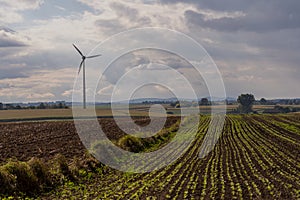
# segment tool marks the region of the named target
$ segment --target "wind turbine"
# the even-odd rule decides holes
[[[82,68],[83,70],[83,109],[86,109],[86,88],[85,71],[85,60],[91,58],[93,58],[101,56],[101,54],[97,55],[89,56],[82,55],[84,54],[79,50],[80,49],[76,47],[74,43],[73,45],[74,47],[77,51],[82,57],[82,60],[79,66],[78,75],[80,72]]]

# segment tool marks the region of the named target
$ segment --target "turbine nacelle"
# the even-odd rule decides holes
[[[101,54],[90,56],[85,56],[74,43],[73,46],[80,55],[81,55],[82,59],[81,64],[80,62],[78,73],[80,72],[82,67],[84,63],[87,58],[89,59],[90,58],[95,58],[101,56]]]

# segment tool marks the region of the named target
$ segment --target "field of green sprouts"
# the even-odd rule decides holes
[[[199,159],[198,155],[201,144],[210,122],[209,116],[201,116],[201,127],[190,127],[188,131],[197,131],[197,138],[186,153],[173,164],[160,170],[142,174],[133,174],[116,171],[106,166],[93,173],[86,173],[78,183],[68,181],[62,186],[48,194],[44,194],[41,198],[58,199],[74,198],[79,199],[158,199],[300,199],[300,114],[291,115],[228,115],[223,132],[214,150],[204,159]]]

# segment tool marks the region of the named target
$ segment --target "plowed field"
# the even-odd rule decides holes
[[[10,158],[16,158],[22,161],[27,161],[32,157],[36,157],[48,159],[59,153],[65,156],[66,158],[71,159],[75,156],[80,156],[84,154],[86,150],[82,144],[78,135],[73,121],[54,121],[50,122],[31,122],[9,123],[0,123],[0,163]],[[125,133],[118,127],[113,119],[109,118],[104,118],[99,120],[100,125],[105,133],[111,140],[115,140],[125,135]],[[141,126],[147,125],[149,122],[149,118],[134,118],[135,123]],[[168,117],[165,127],[169,127],[179,119],[178,117]],[[126,124],[126,119],[120,121]],[[158,118],[153,120],[160,120]]]

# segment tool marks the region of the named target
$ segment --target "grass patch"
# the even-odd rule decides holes
[[[155,136],[147,138],[140,138],[130,135],[126,135],[119,139],[115,144],[125,150],[137,153],[140,152],[149,152],[154,151],[160,148],[169,142],[175,135],[177,130],[178,130],[180,123],[180,121],[177,121],[177,122],[168,128],[163,129],[158,133]]]
[[[0,167],[0,185],[5,187],[0,187],[0,192],[3,194],[9,194],[11,195],[17,193],[23,193],[27,195],[32,195],[34,194],[41,189],[39,182],[39,178],[35,175],[33,170],[28,163],[13,160],[9,160],[5,165]]]
[[[74,158],[71,163],[68,163],[66,159],[63,155],[58,154],[51,160],[47,162],[37,158],[33,158],[27,162],[23,162],[13,159],[8,160],[7,162],[0,167],[0,199],[8,199],[12,197],[30,197],[34,198],[43,193],[47,193],[52,191],[59,187],[69,183],[76,185],[80,182],[80,179],[90,179],[95,173],[104,172],[101,169],[103,165],[91,156],[87,154],[81,159]]]

